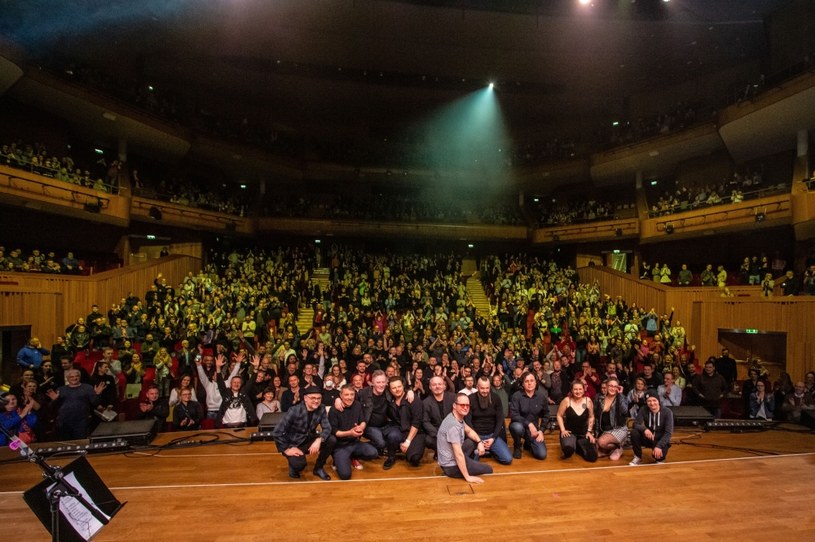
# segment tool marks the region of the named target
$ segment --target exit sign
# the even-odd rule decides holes
[[[758,334],[759,332],[759,330],[751,328],[747,328],[749,329],[745,329],[745,333],[750,334]]]

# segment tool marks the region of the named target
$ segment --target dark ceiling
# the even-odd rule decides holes
[[[341,127],[351,133],[377,133],[412,122],[433,110],[495,80],[501,108],[512,130],[520,131],[568,122],[583,128],[598,118],[624,114],[632,100],[651,103],[659,100],[637,99],[742,66],[757,73],[768,52],[765,18],[790,0],[595,0],[593,5],[579,6],[576,0],[469,0],[403,1],[345,0],[65,0],[57,3],[45,0],[0,1],[0,32],[22,47],[30,57],[51,65],[76,61],[141,78],[170,89],[184,101],[238,115],[257,113],[276,125],[319,132]],[[685,99],[705,99],[694,94]]]

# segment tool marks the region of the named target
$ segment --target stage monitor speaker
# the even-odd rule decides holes
[[[263,415],[259,423],[258,430],[260,432],[273,431],[283,418],[284,414],[285,413],[279,412],[273,413],[267,413]]]
[[[122,439],[126,441],[131,445],[142,446],[147,445],[152,441],[156,434],[156,420],[152,419],[145,420],[136,420],[121,422],[113,422],[100,424],[90,437],[90,443],[94,443],[110,441],[114,441],[118,439]]]
[[[705,423],[714,420],[714,416],[706,409],[700,406],[679,406],[675,407],[668,407],[673,413],[675,426],[704,426]]]
[[[810,428],[811,429],[815,430],[815,415],[811,411],[807,410],[802,410],[801,413],[800,423]]]

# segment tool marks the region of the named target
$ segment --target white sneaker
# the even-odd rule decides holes
[[[629,463],[629,465],[634,466],[638,466],[642,464],[642,462],[641,458],[635,456]]]
[[[363,470],[364,467],[358,459],[352,459],[352,467],[357,470]]]

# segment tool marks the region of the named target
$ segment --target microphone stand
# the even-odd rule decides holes
[[[109,523],[107,516],[85,498],[83,494],[66,480],[61,467],[49,464],[43,456],[30,448],[16,436],[0,424],[0,429],[7,439],[12,450],[18,451],[23,458],[39,466],[42,471],[43,478],[49,481],[52,485],[48,491],[47,496],[50,504],[51,520],[51,533],[53,542],[60,542],[60,526],[59,518],[60,502],[63,497],[71,497],[75,499],[91,513],[95,519],[104,525]]]

